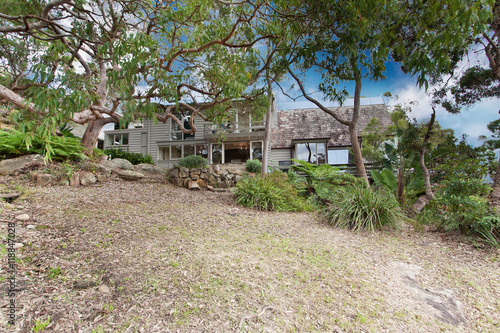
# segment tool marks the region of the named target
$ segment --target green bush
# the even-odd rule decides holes
[[[260,160],[247,160],[245,164],[246,170],[247,171],[253,173],[257,173],[261,172],[262,168],[262,164]]]
[[[8,158],[30,154],[38,154],[48,156],[52,159],[61,160],[79,160],[87,158],[83,153],[85,149],[80,143],[79,138],[53,136],[49,138],[47,142],[44,141],[39,138],[28,133],[24,133],[15,129],[0,131],[0,158]],[[27,149],[27,144],[28,142],[31,148]]]
[[[435,204],[428,208],[433,210],[439,228],[448,231],[457,231],[464,234],[471,234],[482,238],[492,245],[498,246],[500,238],[500,217],[491,208],[488,203],[487,195],[490,191],[490,187],[479,179],[469,179],[457,176],[452,176],[448,180],[444,181],[442,186],[436,195]]]
[[[311,209],[310,205],[306,202],[304,198],[300,197],[291,183],[287,181],[287,175],[281,172],[275,172],[271,174],[259,174],[254,177],[245,176],[236,186],[236,192],[237,202],[244,206],[255,208],[260,210],[277,211],[302,211]]]
[[[400,221],[405,219],[404,213],[393,195],[383,190],[374,190],[361,183],[356,183],[348,186],[338,187],[330,196],[331,205],[325,211],[327,221],[335,227],[343,227],[355,230],[367,229],[372,231],[376,228],[380,228],[384,226],[397,227]]]
[[[117,158],[121,158],[127,160],[134,165],[140,164],[143,163],[150,164],[154,164],[152,157],[149,155],[143,155],[139,153],[132,153],[118,149],[108,149],[104,150],[104,155],[110,155],[112,159]]]
[[[207,159],[203,158],[202,156],[196,155],[188,155],[178,160],[177,164],[176,165],[180,167],[191,168],[203,168],[207,167],[208,163]]]

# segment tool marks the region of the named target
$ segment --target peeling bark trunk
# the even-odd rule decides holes
[[[262,150],[262,166],[261,173],[263,174],[267,173],[268,161],[269,146],[271,134],[271,118],[273,107],[273,95],[271,89],[271,83],[268,72],[267,82],[268,86],[268,100],[269,104],[266,116],[265,133]]]
[[[491,193],[490,194],[490,202],[491,206],[495,209],[496,212],[500,214],[500,162],[498,168],[497,166],[496,174],[494,178],[494,180]]]
[[[360,177],[364,178],[368,185],[369,185],[369,183],[361,151],[361,149],[358,138],[357,134],[357,130],[355,124],[350,124],[349,126],[349,130],[352,147],[352,150],[358,175]]]
[[[85,132],[81,140],[81,144],[85,147],[86,151],[85,154],[90,155],[93,151],[96,146],[99,134],[105,124],[112,123],[116,121],[111,118],[103,118],[98,120],[90,121],[88,124]]]
[[[419,162],[421,167],[424,174],[425,188],[427,194],[420,196],[416,203],[411,207],[410,215],[413,217],[417,214],[434,198],[434,194],[432,190],[429,170],[428,169],[425,164],[425,158],[426,146],[430,138],[431,133],[435,119],[435,110],[433,107],[433,112],[427,128],[427,131],[423,141],[422,147],[419,151]]]

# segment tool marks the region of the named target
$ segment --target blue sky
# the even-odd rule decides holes
[[[412,110],[410,117],[422,120],[430,118],[431,112],[431,99],[423,88],[419,88],[416,84],[416,78],[403,73],[399,64],[392,62],[387,64],[386,80],[377,82],[366,80],[362,82],[361,95],[365,97],[361,103],[370,104],[383,103],[382,97],[385,92],[389,92],[394,96],[389,102],[390,107],[396,104],[404,104],[409,105],[410,102],[417,102],[411,106]],[[500,102],[496,99],[489,99],[475,105],[469,109],[455,115],[449,113],[440,107],[436,107],[436,118],[443,128],[450,128],[454,130],[457,137],[467,133],[469,143],[475,145],[482,144],[477,138],[481,135],[491,135],[486,126],[490,122],[499,118]],[[277,98],[277,106],[279,110],[315,107],[315,105],[304,98],[299,98],[295,101],[288,99],[279,89],[274,88]],[[323,102],[327,107],[336,105],[322,99],[322,94],[316,91],[320,79],[316,73],[311,72],[304,78],[307,91],[316,99]],[[477,63],[485,64],[480,52],[471,53],[468,58],[462,62],[460,68],[466,68]],[[294,83],[290,77],[282,83],[285,87],[289,87]],[[291,96],[300,96],[298,87],[290,91]],[[347,84],[348,92],[353,95],[354,89],[352,84]],[[352,105],[352,101],[347,100],[345,104]],[[428,87],[431,92],[432,87]]]

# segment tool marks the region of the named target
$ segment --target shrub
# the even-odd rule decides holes
[[[208,164],[208,163],[207,159],[203,158],[202,156],[196,155],[189,155],[179,159],[179,160],[176,165],[181,167],[192,168],[205,168]]]
[[[262,168],[262,164],[260,160],[247,160],[245,164],[246,170],[247,171],[253,173],[257,173],[261,172]]]
[[[366,187],[366,185],[361,183],[354,183],[354,184],[342,187],[338,187],[335,192],[330,195],[334,197],[331,204],[325,211],[327,221],[335,227],[343,227],[355,230],[367,229],[372,231],[376,228],[380,228],[386,226],[397,227],[400,220],[405,219],[404,213],[393,195],[383,190],[374,190]]]
[[[255,208],[260,210],[277,211],[297,211],[310,210],[310,207],[306,201],[300,197],[290,182],[287,181],[287,175],[281,172],[275,172],[271,174],[260,174],[253,177],[245,176],[236,186],[236,190],[237,202],[244,206]]]
[[[149,155],[143,155],[139,153],[132,153],[118,149],[107,149],[103,151],[105,155],[110,155],[112,159],[113,158],[120,158],[128,160],[128,161],[134,165],[135,165],[143,163],[150,164],[154,164],[154,163],[151,156]]]
[[[470,234],[475,235],[485,240],[492,245],[498,246],[500,237],[500,216],[494,213],[489,205],[486,196],[490,191],[490,187],[479,179],[469,179],[455,176],[451,176],[448,180],[445,181],[436,196],[436,204],[429,207],[434,210],[434,214],[437,218],[439,228],[448,231],[454,230],[464,234]]]
[[[9,129],[11,130],[0,131],[0,158],[7,158],[30,154],[38,154],[45,155],[47,158],[59,160],[79,160],[87,158],[83,153],[85,149],[80,143],[79,138],[52,136],[46,141],[41,140],[39,137],[14,129]],[[27,150],[27,143],[30,143],[30,148]]]

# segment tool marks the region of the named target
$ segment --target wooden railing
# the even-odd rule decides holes
[[[204,135],[214,135],[223,134],[228,135],[232,134],[245,133],[261,132],[265,131],[265,124],[260,121],[254,121],[250,122],[244,122],[221,124],[204,124]]]

